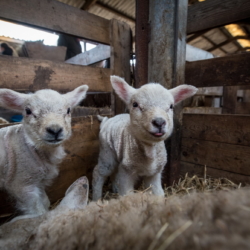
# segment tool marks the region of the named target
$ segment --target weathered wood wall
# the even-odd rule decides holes
[[[110,82],[110,69],[73,65],[45,60],[32,59],[26,58],[20,58],[5,56],[0,56],[0,88],[8,88],[19,91],[26,90],[35,91],[40,89],[49,88],[59,91],[69,91],[81,85],[86,84],[89,86],[89,91],[104,91],[109,92],[112,90]]]
[[[87,39],[92,40],[103,43],[108,44],[110,43],[109,32],[109,20],[100,17],[62,3],[58,1],[50,0],[27,0],[23,1],[15,0],[0,0],[0,17],[7,20],[29,25],[36,27],[50,30],[64,33]]]
[[[202,174],[204,170],[204,166],[206,166],[208,175],[212,175],[214,177],[226,177],[236,182],[250,183],[250,133],[250,129],[249,125],[250,121],[250,116],[222,115],[184,114],[183,119],[181,151],[181,171],[183,175],[186,172]]]

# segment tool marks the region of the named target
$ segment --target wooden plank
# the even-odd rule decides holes
[[[237,97],[237,91],[238,91],[240,87],[238,86],[227,86],[223,88],[223,100],[222,113],[225,114],[234,114],[236,113]]]
[[[79,37],[107,44],[109,44],[109,21],[105,19],[100,17],[78,9],[73,7],[54,0],[27,0],[23,1],[15,0],[0,0],[0,18],[19,23],[39,27],[53,31],[55,31],[73,35]]]
[[[149,0],[143,0],[145,1],[137,0],[136,1],[136,18],[135,33],[136,31],[135,38],[136,39],[135,44],[136,61],[135,70],[135,87],[138,88],[147,83],[148,83],[148,53],[149,37],[150,33],[149,12]]]
[[[206,177],[217,178],[226,178],[231,181],[237,184],[241,184],[240,183],[244,185],[246,184],[250,184],[250,176],[244,175],[239,174],[222,170],[217,169],[209,167],[206,167]],[[181,161],[181,176],[184,177],[187,172],[189,177],[190,177],[194,175],[198,175],[200,177],[204,178],[205,167],[206,166],[202,165],[193,164]]]
[[[78,106],[72,110],[72,117],[78,117],[94,115],[109,116],[113,115],[111,108],[107,107],[99,108],[95,108],[91,107],[87,108],[88,107],[82,107]]]
[[[250,56],[249,52],[244,54],[241,54],[205,60],[202,61],[190,62],[186,64],[186,76],[185,80],[187,84],[193,85],[197,87],[227,86],[240,85],[250,85],[250,70],[249,72],[250,64]]]
[[[77,55],[65,61],[65,62],[70,64],[85,65],[89,65],[98,62],[102,61],[109,58],[110,56],[110,46],[99,44],[101,45],[99,45],[92,49],[83,53]]]
[[[210,0],[206,1],[192,5],[188,8],[188,12],[187,33],[189,34],[200,31],[232,23],[241,20],[246,19],[250,17],[250,0],[232,0],[222,1],[214,0]]]
[[[206,165],[206,166],[227,171],[241,174],[246,175],[250,175],[250,167],[249,169],[250,161],[250,146],[243,146],[224,143],[207,141],[199,140],[188,138],[182,138],[181,149],[181,160],[187,162],[202,165]]]
[[[99,139],[98,141],[99,127],[100,123],[95,116],[90,116],[88,117],[80,117],[72,119],[72,134],[71,138],[64,143],[65,153],[66,151],[66,157],[60,165],[59,171],[60,169],[59,175],[54,181],[52,186],[48,188],[47,192],[50,199],[52,203],[63,197],[68,187],[78,178],[84,175],[86,175],[89,179],[90,182],[92,178],[92,171],[94,167],[97,163],[99,150]],[[1,191],[0,196],[1,203],[0,204],[0,214],[14,212],[14,206],[11,206],[11,202],[8,197],[5,193]],[[3,125],[0,127],[4,127]]]
[[[236,108],[235,113],[238,114],[246,114],[250,115],[250,102],[237,102],[236,104]]]
[[[6,56],[0,56],[0,88],[9,88],[15,90],[28,90],[33,91],[45,88],[49,88],[60,91],[67,91],[72,90],[76,87],[86,83],[89,87],[89,91],[104,91],[108,92],[111,91],[111,86],[109,78],[110,76],[110,69],[102,68],[96,68],[84,66],[70,65],[63,63],[35,59],[23,58],[18,58]]]
[[[131,78],[130,69],[130,56],[132,48],[132,33],[130,27],[127,23],[112,19],[110,23],[110,27],[111,59],[111,75],[116,75],[121,77],[125,79],[128,84],[130,84],[130,76]],[[124,113],[126,109],[126,106],[115,93],[112,106],[115,113],[116,114]]]
[[[168,0],[149,0],[149,22],[151,27],[149,43],[148,60],[148,82],[157,82],[168,88],[172,88],[184,83],[186,51],[186,27],[188,2],[186,0],[182,1]],[[167,149],[169,157],[165,172],[164,182],[171,186],[174,180],[178,180],[179,176],[180,152],[181,130],[181,122],[180,124],[182,107],[181,104],[175,107],[174,112],[174,130],[171,139],[167,145]]]
[[[188,138],[204,140],[239,145],[250,146],[250,116],[230,115],[215,115],[193,114],[185,114],[183,117],[183,126],[182,135],[184,138]]]
[[[199,95],[214,96],[222,96],[223,94],[223,87],[202,87],[204,88],[199,88],[196,94],[196,96]]]
[[[183,109],[183,113],[188,114],[221,114],[222,112],[222,108],[206,107],[186,107]]]
[[[29,58],[40,59],[49,60],[53,61],[64,62],[67,48],[63,46],[50,46],[44,45],[42,41],[37,41],[35,42],[25,42],[25,48]]]

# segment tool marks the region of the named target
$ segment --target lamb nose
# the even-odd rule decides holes
[[[155,127],[159,128],[163,127],[166,123],[166,121],[162,118],[157,118],[153,120],[152,123]]]
[[[62,128],[58,127],[59,128],[48,128],[46,129],[48,133],[54,136],[55,136],[56,139],[61,132],[62,132]]]

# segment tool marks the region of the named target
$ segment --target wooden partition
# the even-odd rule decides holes
[[[5,56],[0,56],[0,88],[9,88],[18,91],[35,91],[40,89],[49,88],[62,92],[69,91],[83,84],[89,85],[89,91],[99,93],[111,93],[112,99],[112,114],[123,112],[124,108],[120,100],[113,95],[110,80],[110,75],[115,74],[125,78],[128,83],[130,82],[130,72],[131,30],[127,24],[116,20],[110,21],[54,0],[27,0],[23,1],[13,0],[0,0],[0,19],[2,19],[29,26],[52,31],[59,32],[94,41],[100,43],[110,45],[111,69],[74,65],[43,60],[24,58],[16,58]],[[90,115],[83,117],[77,117],[72,119],[72,136],[65,144],[66,157],[60,166],[60,174],[53,184],[48,190],[50,201],[54,202],[63,197],[66,190],[72,182],[81,176],[88,175],[90,182],[93,168],[96,164],[99,150],[98,133],[99,135],[99,123],[95,116]],[[1,202],[0,207],[0,213],[8,213],[11,211],[9,202],[4,193],[0,193],[0,200],[8,202]],[[88,113],[92,114],[93,109]],[[86,108],[84,113],[87,113]]]
[[[215,177],[225,177],[237,183],[250,183],[250,125],[250,116],[232,115],[213,115],[191,114],[185,114],[183,118],[181,155],[181,172],[183,176],[187,172],[194,174],[194,173],[203,175],[206,167],[206,174]]]

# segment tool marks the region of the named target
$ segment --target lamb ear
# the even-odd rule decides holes
[[[24,103],[27,99],[29,97],[25,94],[19,93],[12,90],[6,89],[0,89],[0,106],[5,108],[10,109],[17,111],[22,111],[24,107]]]
[[[169,90],[173,96],[174,98],[175,104],[179,103],[181,101],[194,95],[198,90],[197,88],[191,85],[181,85]]]
[[[65,94],[64,93],[64,97],[66,97],[72,108],[79,104],[84,98],[85,100],[86,94],[86,93],[89,87],[87,85],[83,85],[78,87],[72,91]]]
[[[125,80],[120,77],[114,75],[110,77],[112,86],[117,95],[127,104],[129,104],[132,96],[136,91],[136,89],[135,89],[128,84]]]

